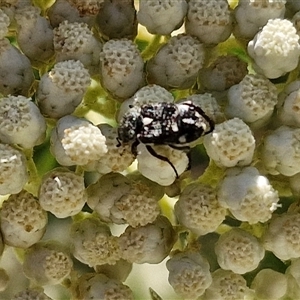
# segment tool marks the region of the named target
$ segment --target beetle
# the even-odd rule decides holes
[[[132,143],[131,148],[132,153],[137,157],[137,146],[141,143],[145,144],[150,154],[159,159],[168,162],[173,169],[178,178],[178,174],[176,169],[167,157],[157,154],[151,145],[167,145],[173,148],[183,150],[189,150],[190,143],[207,134],[213,131],[214,127],[214,122],[205,113],[201,108],[189,101],[179,103],[159,102],[152,104],[146,104],[139,106],[131,106],[129,110],[123,115],[118,128],[118,146],[128,143]]]

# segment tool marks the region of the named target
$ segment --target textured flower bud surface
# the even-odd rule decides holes
[[[31,148],[34,146],[40,144],[44,140],[46,132],[46,123],[44,118],[35,104],[30,99],[23,96],[10,96],[1,99],[0,104],[0,138],[2,142],[11,144],[12,143],[18,144],[25,148]]]
[[[24,154],[20,151],[16,149],[9,145],[0,143],[0,195],[13,194],[19,193],[23,188],[28,179],[28,175],[26,163],[26,158]]]
[[[252,160],[254,152],[255,146],[255,140],[250,129],[241,119],[237,118],[233,118],[222,123],[216,125],[214,131],[210,134],[205,136],[203,143],[210,158],[213,159],[218,166],[226,167],[243,166],[250,164]]]
[[[47,215],[40,205],[36,198],[31,194],[25,191],[21,191],[20,193],[12,195],[5,201],[4,201],[0,212],[1,222],[0,220],[1,229],[5,243],[5,244],[16,247],[27,248],[39,241],[42,237],[46,229],[47,221]]]
[[[211,285],[212,279],[209,269],[210,267],[208,261],[204,258],[198,253],[194,252],[190,252],[184,253],[178,253],[174,255],[168,260],[166,265],[169,272],[168,280],[169,282],[176,292],[179,295],[185,299],[196,299],[204,294],[205,290]]]
[[[56,159],[60,164],[65,166],[78,165],[85,165],[93,161],[97,160],[107,152],[106,140],[100,129],[90,123],[89,121],[68,115],[62,118],[57,122],[56,127],[52,132],[51,137],[51,147],[50,149]]]
[[[215,247],[215,253],[216,253],[218,262],[221,268],[225,270],[230,270],[238,274],[243,274],[251,271],[255,269],[263,258],[265,253],[265,251],[262,245],[257,238],[253,236],[249,233],[245,231],[238,228],[234,228],[229,231],[221,235]]]
[[[277,78],[294,69],[297,67],[300,53],[299,37],[294,26],[289,20],[275,19],[270,19],[260,32],[256,34],[253,40],[248,43],[248,52],[254,61],[254,67],[257,72],[263,74],[269,78]],[[277,63],[273,64],[275,60]]]

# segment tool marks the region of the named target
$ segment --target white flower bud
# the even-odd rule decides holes
[[[185,22],[185,29],[188,34],[195,36],[202,42],[206,44],[217,44],[226,40],[230,35],[232,31],[232,26],[233,20],[231,11],[227,0],[190,0],[188,3],[188,9],[187,16]]]
[[[3,143],[16,144],[28,149],[43,142],[46,134],[46,121],[35,104],[30,99],[23,96],[9,96],[0,100],[0,139]]]
[[[160,211],[158,203],[158,199],[156,199],[149,187],[141,182],[139,183],[132,182],[122,175],[117,173],[112,173],[100,178],[98,182],[88,187],[87,191],[88,191],[89,198],[87,202],[90,207],[95,210],[103,221],[108,222],[112,222],[118,224],[122,224],[127,223],[133,227],[142,226],[152,222],[154,222]]]
[[[144,63],[140,53],[136,45],[130,39],[120,39],[118,40],[110,40],[104,44],[101,55],[101,65],[100,69],[101,81],[103,87],[116,97],[124,99],[130,97],[140,88],[144,85]]]
[[[121,0],[123,1],[115,0],[105,0],[101,6],[97,15],[96,21],[94,26],[97,28],[103,38],[108,40],[111,39],[116,39],[127,38],[132,40],[136,37],[137,33],[137,27],[136,12],[134,4],[134,0]]]
[[[254,65],[253,66],[256,71],[263,74],[269,78],[277,78],[294,69],[297,67],[300,53],[299,37],[297,34],[296,30],[291,21],[284,19],[270,19],[260,32],[256,34],[253,40],[248,43],[248,52],[254,61]],[[275,60],[277,64],[273,64]]]
[[[218,262],[221,268],[225,270],[230,270],[238,274],[243,274],[251,271],[255,269],[263,258],[265,253],[265,251],[258,239],[249,233],[241,229],[238,228],[234,228],[229,231],[222,234],[219,238],[218,242],[216,243],[215,250],[217,257]]]
[[[228,99],[228,104],[226,108],[226,113],[230,118],[235,117],[241,118],[244,122],[249,123],[259,122],[263,126],[270,118],[273,112],[275,106],[277,102],[277,90],[274,84],[271,83],[265,76],[257,74],[247,74],[239,84],[232,86],[229,90],[227,95]]]
[[[300,128],[292,128],[285,126],[281,126],[275,130],[265,137],[261,154],[262,161],[268,173],[275,175],[281,174],[287,176],[292,176],[300,172],[300,150],[299,146],[300,134]]]
[[[185,299],[196,299],[204,294],[205,290],[209,287],[212,282],[212,278],[210,272],[210,267],[208,261],[204,258],[197,252],[183,252],[181,253],[176,253],[167,261],[166,266],[169,272],[168,280],[170,284],[173,288],[177,294]]]
[[[226,209],[220,206],[218,201],[216,192],[214,188],[198,183],[194,183],[186,186],[180,195],[178,200],[175,205],[175,213],[180,224],[186,227],[194,233],[198,235],[204,235],[208,233],[216,230],[218,226],[222,223],[225,218],[226,214]]]
[[[62,245],[52,241],[46,242],[40,242],[27,249],[24,256],[23,271],[26,277],[34,281],[38,285],[53,285],[58,284],[64,280],[69,275],[72,270],[73,264],[72,259]]]
[[[28,58],[23,54],[6,39],[1,39],[0,42],[0,92],[4,95],[22,95],[27,96],[31,93],[31,89],[35,79],[33,73],[31,64]]]
[[[100,53],[102,48],[102,44],[96,39],[86,23],[77,23],[79,22],[70,23],[67,21],[63,21],[58,27],[53,30],[54,34],[54,47],[56,55],[56,61],[63,61],[72,59],[81,61],[85,68],[89,70],[90,75],[99,74],[100,57]]]
[[[277,209],[279,198],[278,193],[271,185],[267,177],[260,175],[257,169],[253,167],[246,167],[242,169],[238,168],[227,169],[225,176],[225,178],[220,182],[217,194],[218,200],[223,207],[228,208],[235,218],[241,221],[245,221],[251,224],[255,224],[259,222],[266,222],[272,217],[272,213]]]
[[[278,116],[281,123],[288,126],[299,127],[300,127],[300,81],[296,80],[287,85],[284,90],[279,96],[278,111]]]
[[[298,258],[300,255],[300,246],[299,242],[300,238],[300,214],[296,213],[291,214],[283,214],[272,219],[265,233],[264,238],[264,245],[265,249],[273,252],[279,259],[284,260],[288,260],[294,258]]]
[[[234,272],[228,270],[218,269],[212,273],[212,283],[205,292],[203,296],[203,300],[242,300],[240,299],[248,300],[253,299],[253,291],[247,287],[247,283],[243,276],[239,274],[235,274]]]
[[[48,20],[40,15],[41,9],[35,6],[26,6],[17,10],[15,16],[15,20],[17,24],[17,39],[18,45],[22,51],[31,61],[35,66],[39,66],[42,64],[47,64],[52,59],[54,55],[53,36],[53,31]]]
[[[195,82],[199,71],[203,65],[205,57],[205,50],[202,44],[195,38],[191,36],[183,34],[171,37],[167,44],[163,45],[153,57],[147,62],[147,78],[148,82],[157,84],[167,88],[187,89],[191,87]]]
[[[158,0],[145,1],[141,0],[139,2],[139,10],[137,15],[137,19],[140,24],[144,25],[151,34],[165,35],[169,35],[175,30],[179,28],[182,24],[187,11],[187,4],[185,0],[176,0],[178,1],[169,0],[162,2]]]
[[[93,217],[87,217],[87,218],[77,221],[72,224],[70,233],[71,241],[71,249],[73,256],[81,262],[91,267],[99,265],[108,264],[114,264],[120,259],[120,255],[117,243],[116,238],[112,236],[109,227],[105,224],[101,222],[99,218]]]
[[[239,83],[244,77],[248,72],[247,67],[247,63],[241,60],[237,57],[232,55],[228,55],[224,56],[218,56],[215,61],[214,61],[207,67],[200,70],[199,75],[199,80],[205,89],[211,91],[224,91],[234,85]]]
[[[235,18],[237,23],[234,29],[234,34],[239,38],[245,39],[249,39],[253,38],[256,33],[267,23],[269,19],[284,18],[286,0],[269,0],[265,1],[257,0],[240,0],[238,4],[234,11]]]
[[[287,279],[286,275],[275,271],[271,269],[263,269],[259,271],[253,280],[251,286],[251,288],[255,290],[255,299],[272,300],[280,299],[286,294],[287,290]]]
[[[32,299],[41,300],[52,300],[52,298],[48,297],[44,292],[42,288],[38,287],[34,288],[28,288],[17,293],[12,297],[12,300],[34,300]]]
[[[91,82],[90,75],[81,62],[77,60],[69,60],[61,62],[54,65],[50,72],[43,75],[40,80],[37,92],[36,99],[41,112],[46,116],[52,118],[58,118],[73,113],[76,108],[81,102],[86,91]]]
[[[85,119],[78,118],[73,116],[68,115],[61,118],[57,123],[51,134],[51,145],[50,149],[58,162],[63,166],[80,165],[85,165],[93,161],[97,160],[107,152],[106,140],[99,128],[98,128]]]
[[[139,264],[146,263],[155,264],[159,263],[168,256],[175,242],[175,233],[173,228],[171,224],[167,218],[163,216],[159,216],[156,221],[150,224],[143,226],[134,228],[130,226],[127,227],[124,233],[118,238],[118,242],[120,249],[122,258],[130,262]]]
[[[255,148],[255,140],[253,135],[250,129],[241,119],[237,118],[233,118],[222,123],[216,125],[214,130],[211,134],[204,136],[204,140],[203,143],[210,158],[214,160],[217,165],[221,167],[225,167],[244,166],[250,164],[252,160]]]
[[[143,87],[136,92],[132,97],[124,101],[121,105],[118,112],[117,117],[118,122],[120,122],[124,114],[132,107],[141,106],[145,104],[153,104],[159,102],[170,102],[170,103],[174,101],[174,98],[172,94],[164,88],[158,85],[152,84]]]
[[[9,145],[0,143],[0,195],[13,194],[19,193],[23,188],[28,179],[28,175],[25,155],[20,151],[16,149]]]
[[[64,218],[75,215],[80,212],[84,205],[87,199],[84,182],[84,178],[67,169],[59,168],[52,170],[43,177],[39,192],[39,201],[41,205],[44,210],[49,211],[53,214],[58,218]]]
[[[134,300],[133,294],[129,287],[123,284],[119,281],[115,279],[111,279],[103,274],[91,273],[86,273],[79,278],[76,284],[76,299],[88,300],[89,299],[104,299],[111,300],[115,299],[130,300]]]
[[[3,203],[0,213],[1,220],[0,223],[4,241],[6,244],[14,247],[27,248],[39,241],[42,237],[46,229],[47,221],[47,213],[43,210],[35,197],[31,194],[25,191],[21,191],[20,193],[12,195],[5,201]]]
[[[151,180],[163,186],[167,186],[171,184],[175,181],[176,177],[175,171],[172,167],[169,162],[157,158],[150,153],[149,152],[144,144],[139,144],[137,148],[138,152],[137,158],[138,164],[138,170],[142,175]],[[151,147],[157,154],[167,158],[171,162],[173,166],[176,170],[179,175],[183,173],[187,168],[189,162],[187,154],[183,151],[175,149],[165,145],[156,145]]]
[[[120,145],[117,138],[118,138],[117,128],[115,128],[107,124],[99,124],[98,127],[106,139],[106,145],[108,150],[106,154],[96,161],[94,161],[89,164],[84,166],[84,170],[94,170],[101,174],[106,174],[112,172],[121,172],[125,170],[132,164],[135,159],[135,157],[132,153],[131,149],[131,145],[124,143]]]
[[[8,32],[8,27],[10,23],[10,19],[8,15],[1,9],[0,10],[0,39],[4,39]]]
[[[200,107],[204,111],[206,115],[216,123],[224,122],[225,118],[224,114],[221,110],[221,108],[218,103],[216,99],[212,94],[208,93],[203,93],[205,94],[195,94],[191,95],[184,99],[184,101],[190,101],[194,104]]]

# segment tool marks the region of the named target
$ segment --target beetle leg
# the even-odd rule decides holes
[[[176,178],[179,178],[178,173],[176,169],[172,163],[167,157],[160,155],[157,153],[155,151],[150,145],[146,145],[146,148],[151,155],[161,160],[166,162],[171,166],[174,171],[176,175]]]

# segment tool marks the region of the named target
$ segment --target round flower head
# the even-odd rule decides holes
[[[8,27],[10,23],[10,19],[8,15],[1,9],[0,10],[0,39],[2,39],[7,35],[8,31]]]
[[[159,155],[165,157],[172,163],[173,167],[171,166],[169,162],[160,159],[154,156],[149,152],[144,144],[138,144],[138,154],[137,158],[138,164],[138,170],[142,175],[151,180],[161,185],[166,186],[170,185],[174,182],[176,178],[176,174],[174,168],[176,169],[178,175],[182,174],[187,168],[189,162],[187,154],[184,151],[175,149],[165,145],[159,145],[151,146],[154,151]]]
[[[38,66],[42,64],[47,64],[52,59],[54,55],[53,36],[53,31],[48,20],[40,15],[41,9],[35,6],[25,6],[25,7],[17,9],[15,16],[15,20],[17,24],[17,39],[18,45],[22,51],[31,61],[34,65]]]
[[[287,176],[292,176],[300,172],[300,150],[299,146],[300,134],[300,128],[291,128],[286,126],[282,126],[275,130],[265,137],[261,154],[262,161],[268,173],[275,175],[281,174]]]
[[[178,200],[175,205],[175,213],[180,224],[186,227],[194,233],[198,235],[204,235],[208,233],[216,230],[218,226],[222,223],[225,218],[226,214],[226,208],[221,207],[217,199],[217,195],[214,188],[197,183],[186,186],[180,195]]]
[[[184,99],[182,100],[186,101],[190,101],[194,104],[200,107],[205,113],[208,117],[214,121],[214,123],[219,123],[225,120],[225,117],[216,99],[212,94],[208,93],[203,93],[205,94],[195,94],[191,95]]]
[[[38,88],[36,98],[39,108],[44,115],[51,118],[59,118],[72,113],[81,102],[86,91],[91,82],[90,75],[81,62],[77,60],[68,60],[55,64],[49,73],[46,73],[41,77]]]
[[[179,0],[177,1],[169,0],[162,2],[158,0],[153,0],[147,1],[139,0],[139,10],[137,15],[137,19],[140,24],[144,25],[151,34],[165,35],[169,35],[175,30],[179,28],[182,24],[187,11],[187,4],[185,0]]]
[[[88,201],[88,205],[97,212],[101,219],[106,222],[112,222],[116,224],[122,224],[127,223],[133,227],[142,226],[155,221],[160,211],[158,203],[158,199],[156,199],[149,187],[142,183],[137,183],[130,181],[122,175],[117,173],[112,173],[101,177],[98,182],[88,187],[88,193],[89,197]]]
[[[188,7],[187,16],[185,22],[185,29],[188,34],[195,36],[202,42],[206,44],[217,44],[226,40],[230,35],[232,31],[232,25],[233,21],[232,14],[229,7],[227,0],[213,0],[209,1],[205,0],[190,0],[188,3]]]
[[[196,80],[199,71],[203,65],[205,57],[205,50],[202,44],[195,38],[188,35],[183,34],[171,37],[167,44],[163,45],[158,51],[155,56],[148,61],[147,66],[147,76],[148,82],[157,84],[167,88],[186,89],[192,87]]]
[[[41,205],[44,210],[49,211],[53,214],[58,218],[64,218],[75,215],[80,212],[84,205],[87,199],[84,182],[84,178],[72,172],[67,169],[58,168],[51,171],[43,177],[39,192],[39,201]]]
[[[119,280],[109,278],[103,274],[91,273],[86,273],[79,278],[76,284],[76,289],[75,287],[76,295],[76,299],[100,299],[111,300],[115,299],[130,300],[134,300],[133,294],[129,287],[123,284]]]
[[[274,84],[271,83],[265,76],[257,74],[247,74],[239,84],[232,86],[229,90],[227,94],[228,99],[228,103],[226,109],[226,113],[230,118],[235,117],[241,118],[244,122],[249,123],[259,123],[262,125],[266,123],[270,118],[273,112],[275,106],[277,102],[277,90]]]
[[[286,275],[278,272],[271,269],[263,269],[258,272],[252,282],[251,287],[255,292],[255,299],[261,299],[272,300],[281,299],[286,294],[288,286],[287,277]]]
[[[220,56],[207,67],[200,70],[199,75],[199,80],[198,80],[205,89],[211,91],[222,91],[226,90],[232,86],[239,83],[244,77],[247,73],[247,63],[246,63],[235,56],[231,55],[227,55],[225,56]]]
[[[163,216],[159,216],[153,223],[138,227],[135,228],[128,226],[118,239],[118,243],[120,248],[121,257],[130,262],[139,264],[146,263],[155,264],[159,263],[168,256],[175,242],[175,233],[171,224],[167,218]]]
[[[6,39],[0,39],[0,92],[4,95],[22,95],[27,96],[31,93],[31,89],[35,79],[33,73],[31,64],[28,58],[23,54]]]
[[[101,62],[100,73],[102,86],[114,96],[123,99],[130,97],[140,88],[144,85],[144,72],[143,74],[144,63],[137,46],[130,39],[121,39],[117,40],[110,40],[104,44],[101,55]]]
[[[40,242],[32,246],[26,250],[24,258],[23,267],[23,271],[26,277],[34,281],[38,285],[53,285],[58,284],[64,280],[69,275],[72,270],[73,264],[71,258],[65,249],[61,245],[57,243],[52,241],[46,242]]]
[[[0,143],[0,195],[13,194],[19,193],[23,188],[28,179],[28,175],[25,155],[20,151],[16,149],[9,145]]]
[[[83,166],[93,161],[97,160],[107,152],[106,140],[99,128],[93,125],[87,120],[68,115],[69,116],[62,117],[57,123],[51,134],[51,145],[50,150],[60,164],[64,166],[71,166],[76,164]]]
[[[284,90],[279,96],[278,111],[278,115],[279,119],[282,124],[294,127],[300,127],[300,81],[296,80],[287,85]]]
[[[46,123],[44,118],[35,104],[30,99],[23,96],[8,96],[8,97],[0,99],[0,139],[3,143],[7,143],[11,144],[14,143],[29,149],[43,142],[46,132]]]
[[[299,242],[300,236],[300,213],[294,213],[292,214],[283,214],[272,219],[266,232],[264,236],[264,245],[265,249],[273,252],[279,259],[283,260],[287,260],[300,257],[300,246]]]
[[[132,163],[135,159],[135,157],[132,153],[130,144],[119,144],[118,139],[117,128],[113,128],[113,127],[107,124],[99,124],[98,127],[106,139],[106,145],[108,150],[107,153],[98,160],[84,166],[85,170],[94,170],[101,174],[106,174],[112,172],[121,172],[127,169]]]
[[[132,40],[136,37],[137,33],[137,27],[136,12],[133,0],[121,0],[123,1],[116,0],[106,1],[102,4],[96,19],[95,26],[98,30],[103,38],[108,39],[116,39],[127,38]]]
[[[297,34],[296,30],[291,21],[284,19],[270,19],[260,32],[256,34],[253,40],[248,43],[248,52],[254,61],[253,68],[259,73],[263,74],[269,78],[277,78],[294,69],[297,67],[300,53],[299,37]],[[277,64],[273,64],[275,60]]]
[[[112,236],[109,227],[105,224],[101,222],[99,218],[93,217],[87,217],[87,218],[77,221],[72,224],[70,233],[71,241],[71,249],[73,256],[81,262],[91,267],[94,267],[98,265],[108,264],[111,265],[116,263],[120,259],[120,255],[117,243],[116,238]]]
[[[158,85],[152,84],[143,87],[136,92],[132,97],[122,102],[117,115],[117,120],[120,122],[124,114],[132,107],[141,106],[145,104],[153,104],[159,102],[173,102],[174,98],[172,94],[164,88]]]
[[[48,297],[44,292],[42,288],[37,288],[28,288],[17,293],[10,299],[15,300],[34,300],[32,299],[41,300],[52,300],[52,298]]]
[[[5,244],[15,247],[27,248],[39,241],[42,237],[46,229],[47,221],[47,213],[43,210],[38,201],[33,195],[25,191],[22,191],[17,194],[10,195],[8,199],[4,201],[0,213],[1,220],[0,223]]]
[[[255,140],[250,129],[241,119],[237,118],[233,118],[222,123],[216,125],[214,131],[210,134],[205,136],[203,143],[210,158],[213,159],[218,166],[223,167],[245,166],[251,163],[253,157],[255,146]]]
[[[76,22],[80,22],[87,23],[90,27],[94,24],[96,16],[104,0],[57,0],[47,11],[47,15],[49,19],[52,26],[55,27],[59,26],[59,24],[67,20],[72,23]]]
[[[176,253],[167,261],[166,266],[169,272],[168,280],[170,284],[173,288],[177,294],[185,299],[196,299],[204,294],[205,290],[209,287],[212,282],[212,278],[210,272],[210,267],[208,261],[204,258],[197,252],[183,252],[181,253]]]
[[[220,236],[218,241],[215,247],[215,252],[217,256],[217,260],[221,268],[225,270],[230,270],[238,274],[243,274],[251,271],[255,269],[263,258],[265,253],[265,251],[258,239],[247,232],[238,228],[234,228],[229,231],[224,233]]]
[[[289,297],[292,299],[298,299],[300,296],[300,259],[298,258],[291,260],[291,264],[290,265],[286,270],[285,275],[287,276],[288,282],[288,288],[287,295],[285,295]]]
[[[90,75],[99,74],[100,54],[102,48],[102,44],[96,39],[86,23],[77,23],[79,22],[69,23],[68,21],[64,21],[57,27],[53,30],[54,34],[54,46],[56,57],[56,61],[63,61],[72,59],[81,61],[85,68],[89,70]]]
[[[269,19],[284,18],[286,0],[269,0],[265,1],[257,0],[240,0],[238,4],[234,11],[235,18],[237,23],[234,29],[234,33],[236,37],[244,39],[249,39],[253,38],[256,33],[267,23]]]
[[[228,270],[218,269],[212,273],[212,283],[205,292],[203,296],[203,300],[229,300],[252,299],[253,292],[247,287],[247,283],[243,276],[239,274],[235,274],[234,272]]]
[[[253,167],[246,167],[242,169],[236,168],[228,169],[223,180],[220,182],[217,194],[218,200],[222,206],[228,208],[235,218],[242,221],[246,221],[251,224],[255,224],[259,222],[266,222],[272,217],[272,213],[277,209],[279,199],[278,192],[271,186],[267,177],[260,175],[257,169]]]

